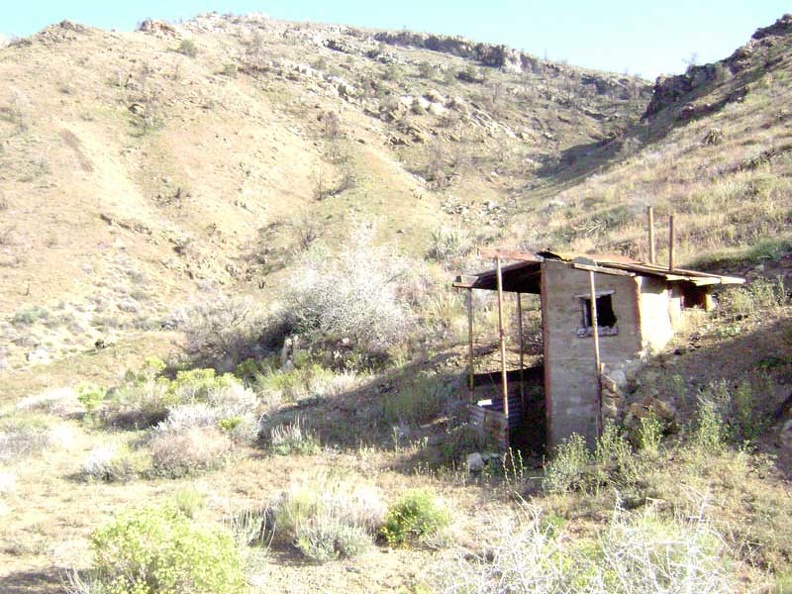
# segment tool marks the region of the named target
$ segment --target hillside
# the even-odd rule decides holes
[[[102,32],[64,21],[2,50],[0,66],[7,84],[2,101],[2,267],[3,314],[9,317],[34,304],[48,309],[62,303],[63,318],[74,319],[73,329],[60,328],[75,348],[89,346],[102,334],[101,311],[115,312],[123,329],[158,324],[174,302],[185,302],[210,285],[227,292],[268,284],[268,276],[287,266],[309,237],[335,245],[360,221],[378,220],[383,240],[395,240],[410,255],[424,255],[432,231],[444,225],[465,225],[487,242],[499,233],[527,184],[538,183],[537,170],[573,145],[605,139],[637,120],[651,93],[647,82],[548,63],[509,50],[457,40],[278,22],[265,18],[207,15],[178,27],[149,21],[136,33]]]
[[[782,17],[717,64],[692,65],[684,75],[650,81],[545,61],[503,46],[423,33],[371,30],[212,13],[178,24],[147,20],[134,32],[104,31],[65,21],[0,49],[0,311],[0,592],[102,594],[90,581],[94,530],[146,502],[193,524],[222,529],[243,557],[245,585],[227,592],[531,592],[558,591],[653,592],[661,581],[688,591],[785,592],[792,583],[792,409],[792,140],[792,16]],[[605,437],[596,450],[493,455],[465,422],[460,394],[467,362],[467,319],[462,296],[449,287],[454,276],[490,267],[475,251],[480,246],[648,257],[646,207],[654,206],[659,262],[668,258],[664,227],[675,214],[678,265],[748,278],[749,286],[719,293],[716,313],[693,312],[684,331],[629,380],[628,406],[660,401],[674,413],[668,424],[652,415]],[[485,297],[476,302],[475,351],[496,368],[496,306]],[[422,520],[405,535],[388,511],[416,492]],[[528,350],[541,342],[539,303],[525,299]],[[472,451],[489,458],[484,469],[469,470]],[[207,544],[186,565],[213,559]]]

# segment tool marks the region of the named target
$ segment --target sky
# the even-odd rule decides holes
[[[400,29],[461,36],[477,41],[503,44],[539,57],[583,67],[639,75],[652,80],[661,74],[683,73],[690,62],[701,64],[725,58],[746,42],[757,28],[767,26],[792,9],[791,0],[590,0],[409,0],[384,1],[358,0],[12,0],[3,10],[0,19],[0,35],[23,37],[64,19],[104,29],[134,30],[136,25],[147,18],[177,22],[204,12],[243,14],[254,12],[264,13],[275,19],[339,24],[388,29]]]

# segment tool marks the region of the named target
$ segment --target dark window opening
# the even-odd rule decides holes
[[[596,297],[596,306],[597,322],[599,333],[604,335],[615,334],[617,318],[613,309],[612,300],[612,295],[609,294]],[[582,326],[580,334],[585,335],[590,335],[593,330],[593,324],[591,302],[591,298],[581,298]]]

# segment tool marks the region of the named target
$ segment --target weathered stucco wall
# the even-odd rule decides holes
[[[581,318],[580,296],[590,295],[589,272],[575,269],[562,262],[547,260],[543,264],[542,294],[545,349],[545,385],[549,446],[553,447],[574,433],[582,434],[591,445],[597,437],[597,394],[594,358],[594,340],[592,336],[580,336]],[[603,364],[615,364],[637,357],[641,351],[641,320],[638,309],[640,284],[636,277],[608,275],[596,273],[595,280],[597,294],[610,292],[613,309],[617,319],[618,334],[600,337],[600,354]]]
[[[671,314],[675,313],[675,320],[680,316],[681,303],[679,295],[670,298],[666,280],[647,277],[636,277],[640,289],[640,326],[642,337],[642,348],[649,352],[658,352],[666,345],[673,335],[672,320]]]

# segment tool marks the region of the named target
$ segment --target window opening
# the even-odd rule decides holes
[[[613,309],[612,298],[612,294],[606,294],[596,297],[596,308],[598,328],[598,334],[604,336],[614,335],[618,334],[617,322],[617,318]],[[590,297],[579,297],[581,305],[581,326],[578,330],[578,336],[591,336],[593,332],[592,303]]]

